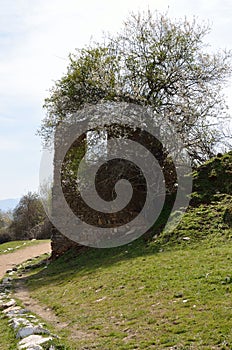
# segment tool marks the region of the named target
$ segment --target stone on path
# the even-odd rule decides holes
[[[11,307],[16,305],[16,301],[13,299],[11,299],[11,300],[7,302],[2,304],[1,306],[0,304],[0,309],[3,309],[1,310],[6,309],[7,309]]]
[[[38,346],[42,344],[51,340],[52,340],[52,337],[43,337],[39,335],[31,335],[23,339],[19,342],[19,346],[18,347],[20,350],[27,349],[27,350],[32,349],[37,349],[41,350],[37,347],[37,348],[34,346]]]
[[[24,327],[23,327],[18,330],[16,337],[17,339],[19,338],[23,338],[27,337],[31,335],[40,334],[45,334],[49,335],[50,333],[49,331],[42,328],[38,326],[29,325]]]

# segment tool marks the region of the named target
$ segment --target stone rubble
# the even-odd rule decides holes
[[[43,349],[40,345],[45,343],[52,339],[51,337],[47,337],[45,338],[38,335],[31,335],[29,336],[28,336],[19,342],[19,346],[17,347],[21,350],[21,349],[25,350],[24,349],[30,350],[28,349],[39,349],[37,350]]]
[[[0,312],[4,315],[8,317],[10,326],[12,327],[15,333],[17,339],[19,340],[18,345],[18,350],[43,350],[43,344],[53,340],[58,337],[56,335],[52,335],[39,321],[39,320],[26,309],[18,305],[16,301],[11,296],[11,290],[12,277],[5,277],[0,283]],[[54,350],[57,348],[53,345],[49,346],[49,350]],[[7,272],[10,274],[16,271],[11,271]]]

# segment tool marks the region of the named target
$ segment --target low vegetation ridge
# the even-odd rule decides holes
[[[190,205],[178,226],[172,232],[161,233],[158,240],[161,244],[168,243],[168,245],[173,244],[179,244],[184,238],[188,237],[187,241],[197,242],[205,238],[218,241],[219,240],[226,240],[231,238],[232,216],[232,151],[223,155],[220,154],[202,165],[195,171],[193,173],[193,191]]]

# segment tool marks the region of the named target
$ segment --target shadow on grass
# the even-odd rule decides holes
[[[41,286],[50,285],[54,283],[64,282],[69,280],[71,276],[78,274],[80,276],[93,274],[98,268],[104,269],[118,263],[139,257],[156,254],[160,251],[160,244],[146,244],[141,238],[131,243],[120,247],[105,249],[99,249],[89,248],[79,253],[72,249],[56,260],[51,262],[47,267],[40,270],[35,269],[34,274],[32,266],[32,274],[23,278],[24,281],[33,288],[39,283]]]

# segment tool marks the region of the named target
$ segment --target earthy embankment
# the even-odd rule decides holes
[[[16,265],[20,264],[28,259],[33,258],[40,255],[51,252],[51,246],[50,242],[42,242],[42,243],[21,249],[11,253],[7,254],[0,255],[0,279],[2,278],[8,269],[10,269]]]

